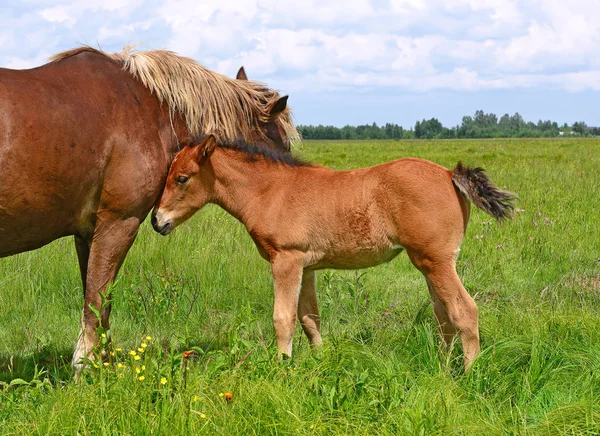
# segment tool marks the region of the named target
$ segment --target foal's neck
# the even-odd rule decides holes
[[[250,156],[239,150],[224,148],[217,148],[211,157],[211,161],[215,176],[214,194],[211,202],[218,205],[246,225],[249,214],[256,215],[256,208],[267,199],[271,198],[285,183],[290,181],[293,175],[299,168],[291,167],[287,165],[270,161],[266,158],[261,156]]]

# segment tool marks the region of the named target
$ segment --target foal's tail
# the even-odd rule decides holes
[[[454,184],[462,194],[479,208],[499,220],[501,220],[512,217],[514,208],[512,203],[515,199],[516,195],[507,191],[501,190],[494,185],[485,173],[483,169],[479,167],[473,169],[465,166],[459,161],[457,165],[452,171],[452,179]]]

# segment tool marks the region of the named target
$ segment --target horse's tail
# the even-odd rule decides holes
[[[473,169],[465,166],[459,161],[457,165],[452,171],[452,179],[454,184],[462,194],[479,208],[499,220],[501,220],[512,217],[514,208],[512,202],[516,199],[516,195],[510,192],[501,190],[492,183],[482,168],[478,167]]]

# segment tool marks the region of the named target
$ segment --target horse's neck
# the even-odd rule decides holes
[[[166,141],[166,151],[170,157],[168,158],[169,166],[176,154],[180,151],[184,144],[188,144],[192,142],[192,138],[185,122],[179,114],[171,115],[168,110],[163,110],[161,121],[162,129],[168,137]]]
[[[265,162],[261,157],[257,157],[256,161],[249,161],[248,157],[239,151],[217,148],[211,159],[215,175],[214,197],[212,202],[220,206],[243,223],[246,224],[247,216],[253,213],[264,198],[270,198],[281,185],[282,180],[286,180],[289,176],[288,172],[294,170],[286,166]]]

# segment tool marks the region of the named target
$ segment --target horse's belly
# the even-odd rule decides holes
[[[6,214],[7,210],[0,205],[0,257],[4,257],[39,248],[49,243],[54,240],[72,233],[70,230],[69,221],[61,213],[53,214],[51,210],[43,214],[29,213],[21,211],[13,214]]]
[[[72,234],[80,234],[92,224],[91,215],[98,204],[94,197],[94,187],[80,178],[73,177],[71,173],[65,174],[58,171],[41,171],[37,163],[37,172],[27,172],[17,167],[0,175],[0,257],[6,256],[39,248],[58,238]]]
[[[16,236],[13,234],[5,235],[4,236],[0,230],[0,258],[5,257],[40,248],[45,245],[60,237],[65,236],[64,234],[53,236],[48,238],[46,233],[40,237],[30,237]]]

